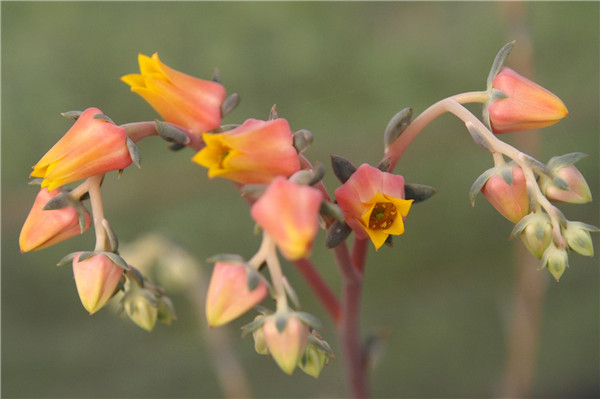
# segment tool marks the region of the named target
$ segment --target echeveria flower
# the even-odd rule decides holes
[[[381,247],[390,235],[399,235],[404,233],[404,225],[403,218],[407,216],[413,200],[405,200],[404,177],[382,171],[367,164],[362,164],[344,184],[336,189],[335,194],[338,205],[344,214],[347,223],[352,229],[358,238],[363,239],[369,237],[377,249]]]
[[[81,253],[78,253],[73,260],[73,272],[79,296],[84,307],[91,315],[101,309],[114,294],[116,290],[124,270],[104,254],[96,254],[79,262]]]
[[[34,167],[30,177],[44,178],[40,186],[51,191],[63,185],[89,177],[115,170],[124,169],[133,162],[127,146],[127,135],[125,129],[116,125],[106,118],[98,108],[88,108],[81,114],[72,127],[41,159]]]
[[[226,96],[225,88],[219,83],[196,78],[170,68],[161,62],[156,52],[151,57],[141,54],[137,55],[141,74],[127,74],[120,79],[131,86],[131,91],[140,95],[159,113],[164,120],[186,128],[199,135],[205,132],[214,130],[220,126],[222,116],[221,108]]]
[[[288,122],[284,119],[280,118],[275,120],[265,121],[250,119],[235,129],[220,134],[202,134],[206,146],[193,157],[193,161],[209,169],[208,174],[210,178],[223,177],[242,184],[265,184],[270,182],[277,176],[288,177],[300,169],[300,164],[297,152],[293,145],[293,137]]]

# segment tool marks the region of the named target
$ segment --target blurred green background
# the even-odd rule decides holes
[[[535,155],[544,162],[553,156],[580,150],[591,155],[577,165],[587,178],[596,203],[561,207],[569,219],[599,225],[599,4],[595,2],[532,2],[515,11],[515,4],[500,3],[338,2],[308,3],[115,2],[2,2],[2,393],[4,397],[85,397],[128,398],[221,397],[207,345],[199,328],[203,323],[183,294],[173,294],[179,318],[171,327],[160,325],[148,334],[107,308],[90,318],[79,303],[70,269],[53,266],[66,253],[93,248],[92,232],[40,252],[19,254],[18,235],[37,191],[27,184],[30,169],[71,125],[59,112],[97,106],[118,123],[155,119],[154,111],[118,79],[122,75],[138,71],[137,54],[159,52],[162,60],[173,68],[208,79],[216,66],[229,92],[240,92],[243,103],[223,123],[239,123],[250,117],[265,119],[273,103],[296,131],[304,127],[314,133],[315,143],[306,155],[327,165],[326,182],[332,191],[336,184],[328,166],[329,153],[345,156],[357,164],[381,159],[383,128],[398,110],[411,105],[417,113],[439,99],[459,92],[483,89],[492,58],[505,42],[521,36],[531,40],[535,80],[561,97],[570,109],[569,118],[539,133],[522,133],[541,140]],[[492,164],[491,157],[473,144],[460,121],[444,115],[417,138],[395,170],[408,180],[437,187],[441,191],[432,200],[414,207],[406,223],[407,232],[390,247],[371,253],[366,278],[362,316],[364,334],[384,327],[391,333],[383,356],[371,375],[373,397],[485,397],[499,395],[506,354],[507,330],[515,278],[515,253],[521,242],[507,240],[512,227],[481,197],[472,209],[467,194],[474,179]],[[228,181],[208,181],[205,170],[190,161],[191,151],[169,152],[162,140],[141,141],[143,169],[129,168],[118,182],[114,173],[108,176],[103,187],[106,214],[122,242],[129,242],[148,231],[160,231],[201,261],[216,253],[237,252],[249,258],[259,246],[246,205]],[[571,255],[569,268],[558,285],[542,270],[547,284],[532,396],[540,397],[599,397],[599,273],[597,259]],[[279,371],[272,360],[255,354],[251,338],[239,339],[239,327],[251,319],[250,315],[223,329],[233,335],[232,344],[251,383],[254,397],[345,397],[343,359],[333,360],[317,381],[298,371],[290,378]],[[339,355],[334,329],[293,267],[284,266],[306,309],[326,322],[322,332]],[[337,289],[337,273],[331,254],[316,243],[314,261]],[[519,41],[507,65],[518,66],[520,47]],[[514,144],[516,133],[501,137]],[[210,265],[202,261],[202,270],[209,274]]]

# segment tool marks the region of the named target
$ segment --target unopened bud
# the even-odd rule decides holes
[[[269,352],[280,368],[286,373],[291,375],[296,367],[304,351],[307,340],[309,328],[310,327],[292,313],[277,313],[267,318],[263,325],[262,329]]]
[[[594,253],[593,243],[590,232],[596,232],[600,230],[594,226],[579,222],[573,222],[569,221],[566,226],[562,230],[562,234],[566,241],[569,248],[580,255],[592,257]]]
[[[521,220],[514,228],[512,234],[514,236],[520,235],[523,242],[527,248],[533,255],[539,259],[541,259],[545,251],[552,241],[552,225],[550,219],[546,213],[539,212],[537,213],[532,213]]]
[[[557,247],[553,242],[546,250],[543,255],[542,262],[543,266],[541,267],[548,269],[558,282],[565,270],[568,266],[568,257],[566,249],[561,249]]]

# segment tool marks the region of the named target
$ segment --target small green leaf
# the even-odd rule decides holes
[[[114,124],[114,123],[111,118],[104,114],[102,114],[98,113],[100,114],[95,114],[93,117],[93,119],[99,120]]]
[[[487,78],[487,87],[489,91],[492,88],[493,80],[499,72],[513,47],[516,41],[511,41],[503,46],[499,51],[496,56]]]
[[[433,187],[425,185],[417,184],[405,184],[405,199],[409,200],[411,199],[415,201],[412,203],[418,203],[427,200],[439,191]]]
[[[61,117],[62,116],[68,119],[75,121],[80,117],[83,112],[81,111],[69,111],[61,113]]]
[[[141,168],[141,155],[137,146],[133,141],[132,139],[127,136],[126,145],[127,143],[127,148],[128,150],[133,163],[139,168]]]
[[[469,197],[471,205],[474,206],[476,196],[481,190],[487,181],[490,177],[499,171],[495,168],[491,168],[482,173],[475,181],[471,187],[469,191]]]
[[[240,104],[241,100],[241,95],[240,97],[239,93],[234,93],[230,95],[230,96],[226,98],[221,107],[221,113],[223,117],[227,116],[230,113]]]
[[[297,318],[301,320],[310,326],[315,329],[319,329],[323,326],[319,319],[315,316],[311,314],[304,312],[295,312],[294,314]]]
[[[169,123],[157,120],[155,120],[155,128],[160,137],[166,141],[171,143],[175,143],[184,145],[188,144],[190,140],[186,134],[176,127]]]
[[[337,220],[328,228],[326,235],[325,241],[326,247],[330,249],[334,248],[344,242],[353,230],[344,222],[341,222]]]
[[[57,266],[63,266],[74,263],[73,262],[73,260],[77,254],[81,253],[79,252],[73,252],[63,257],[57,264]]]
[[[73,206],[73,202],[68,196],[63,193],[59,193],[58,195],[52,198],[44,205],[43,210],[56,210],[63,209],[70,206]]]
[[[331,158],[332,168],[335,175],[342,184],[346,182],[357,169],[349,160],[340,156],[335,155],[331,155],[330,158]]]
[[[384,145],[386,149],[390,147],[397,138],[403,133],[407,126],[411,123],[413,111],[411,107],[408,107],[403,109],[391,118],[386,127],[384,134]]]

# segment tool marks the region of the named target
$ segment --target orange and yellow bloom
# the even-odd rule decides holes
[[[56,189],[49,192],[45,189],[41,189],[36,198],[28,216],[23,226],[20,234],[19,241],[21,252],[26,252],[33,251],[45,248],[65,240],[82,233],[89,228],[91,221],[90,215],[85,211],[83,211],[84,221],[82,231],[79,221],[77,210],[71,206],[60,209],[52,210],[43,210],[44,206],[53,198],[60,194],[60,190]]]
[[[336,189],[335,194],[338,205],[344,214],[347,223],[359,239],[370,238],[377,249],[381,247],[390,235],[399,235],[404,233],[404,223],[403,218],[407,216],[413,200],[405,200],[404,177],[382,171],[367,164],[362,164],[344,184]]]
[[[50,191],[69,183],[115,170],[124,169],[133,162],[127,146],[127,135],[125,129],[103,118],[104,114],[98,108],[89,108],[84,111],[71,128],[41,159],[34,167],[30,176],[44,178],[41,184],[42,188],[46,187]]]
[[[318,222],[319,212],[322,200],[322,192],[312,187],[298,184],[282,177],[277,177],[269,186],[266,191],[253,205],[251,209],[251,214],[253,218],[263,230],[269,234],[285,257],[290,260],[296,260],[306,257],[310,254],[315,236],[318,230]]]
[[[221,108],[226,96],[225,88],[219,83],[196,78],[170,68],[161,62],[156,52],[151,57],[141,54],[137,55],[140,69],[140,74],[127,74],[120,79],[130,86],[132,91],[143,97],[161,116],[164,120],[188,129],[198,135],[208,131],[212,131],[220,126],[222,117]]]
[[[300,164],[297,152],[293,145],[293,136],[288,123],[285,119],[280,118],[274,120],[264,121],[249,119],[238,127],[227,132],[216,134],[202,134],[207,147],[201,150],[193,157],[193,161],[209,169],[208,174],[210,178],[219,177],[227,178],[241,184],[266,184],[270,182],[277,176],[288,177],[300,169]]]
[[[250,290],[249,283],[248,273],[259,273],[242,264],[223,262],[217,262],[213,270],[207,294],[206,305],[206,315],[209,326],[214,327],[225,324],[237,318],[260,303],[268,295],[268,287],[264,280],[257,276],[256,285]]]
[[[493,101],[488,107],[489,117],[493,133],[503,133],[515,131],[542,128],[554,124],[568,115],[568,110],[562,101],[555,95],[544,88],[520,75],[509,67],[503,67],[493,80],[492,86],[504,93],[507,97]]]
[[[96,254],[79,262],[81,253],[78,253],[73,260],[73,271],[78,293],[81,301],[85,309],[91,314],[95,313],[103,307],[114,294],[123,273],[125,270],[113,262],[109,257],[104,254]]]

